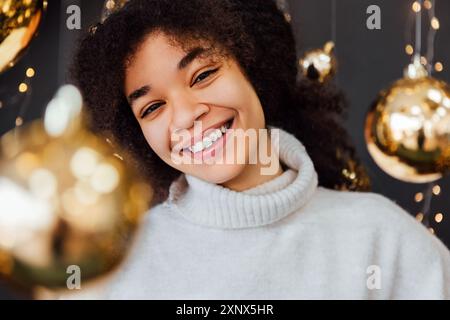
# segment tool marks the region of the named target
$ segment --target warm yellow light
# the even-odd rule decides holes
[[[440,62],[436,62],[435,65],[435,69],[438,73],[439,72],[443,71],[443,64]]]
[[[419,212],[416,216],[416,220],[420,222],[422,222],[424,217],[423,213]]]
[[[408,44],[407,46],[406,44],[405,51],[408,55],[412,55],[414,51],[413,47],[411,46],[413,45]]]
[[[435,221],[438,223],[442,222],[443,218],[443,214],[441,213],[437,213],[435,216]]]
[[[21,117],[17,117],[15,121],[16,126],[21,126],[23,123],[23,119]]]
[[[285,19],[287,22],[291,22],[292,19],[290,14],[289,13],[285,13],[284,15]]]
[[[19,92],[23,93],[27,91],[28,89],[28,87],[26,83],[21,83],[19,86]]]
[[[433,185],[432,191],[434,195],[439,195],[441,191],[441,189],[439,185],[435,185],[434,187]]]
[[[426,65],[427,63],[427,59],[423,56],[421,56],[420,61],[422,65]]]
[[[112,0],[108,0],[106,3],[105,7],[109,10],[113,10],[115,6],[115,2]]]
[[[430,227],[429,230],[433,235],[435,233],[433,228]]]
[[[412,6],[413,11],[417,13],[418,12],[420,12],[421,8],[421,6],[419,2],[417,1],[415,1]]]
[[[34,76],[35,75],[35,71],[34,69],[30,67],[30,69],[29,67],[26,71],[26,76],[30,78]]]
[[[423,4],[426,9],[428,9],[428,10],[432,8],[432,4],[430,0],[425,0]]]
[[[440,26],[439,20],[435,17],[434,16],[431,20],[431,27],[436,30],[438,30]]]
[[[415,201],[417,202],[421,202],[423,199],[423,193],[419,192],[420,193],[416,193],[415,196]]]

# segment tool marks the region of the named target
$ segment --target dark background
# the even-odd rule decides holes
[[[368,154],[363,137],[364,119],[368,107],[379,91],[401,76],[403,69],[411,59],[404,51],[406,43],[411,43],[413,28],[412,0],[337,0],[335,33],[337,46],[335,51],[340,66],[334,81],[346,92],[351,105],[346,125],[353,138],[359,154],[372,178],[373,190],[386,196],[395,201],[413,215],[422,210],[423,202],[417,204],[414,200],[415,192],[425,192],[426,184],[407,184],[391,178],[378,168]],[[37,37],[33,41],[28,51],[15,67],[0,75],[0,99],[3,103],[0,113],[0,135],[13,128],[18,115],[23,116],[25,122],[40,117],[46,105],[61,84],[66,83],[66,71],[76,41],[82,30],[67,30],[66,25],[66,10],[69,5],[75,4],[80,6],[83,30],[99,19],[103,4],[103,0],[49,0],[47,11]],[[288,0],[296,39],[299,58],[306,49],[322,47],[324,43],[332,38],[332,0]],[[440,29],[437,33],[435,47],[435,60],[443,63],[444,71],[433,76],[450,82],[450,0],[436,0],[436,15],[440,21]],[[432,198],[430,214],[432,218],[436,212],[441,212],[445,215],[442,223],[430,222],[436,234],[450,248],[450,176],[437,182],[441,187],[441,194]],[[370,30],[366,29],[367,7],[374,4],[381,8],[381,30]],[[19,94],[17,88],[25,77],[25,72],[28,67],[33,67],[36,71],[36,76],[30,80],[30,90],[25,94]],[[0,285],[0,298],[12,298]],[[426,24],[428,20],[424,14],[424,34],[423,49],[426,42]]]

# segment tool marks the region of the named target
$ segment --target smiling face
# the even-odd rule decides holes
[[[234,182],[245,189],[239,179],[249,180],[250,172],[255,171],[255,164],[224,161],[224,159],[237,159],[236,155],[237,149],[228,135],[227,128],[244,130],[265,128],[264,115],[260,101],[254,89],[234,59],[218,53],[207,46],[194,46],[186,52],[172,43],[167,35],[161,32],[150,33],[140,46],[126,67],[124,90],[134,114],[150,147],[164,162],[180,171],[213,183],[228,185]],[[174,161],[174,154],[198,160],[206,160],[188,163]],[[244,148],[245,159],[248,160],[251,148]],[[189,133],[189,136],[179,134],[180,132]],[[180,137],[177,142],[173,140],[176,136]]]

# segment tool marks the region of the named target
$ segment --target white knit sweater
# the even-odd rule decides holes
[[[450,254],[447,248],[423,226],[398,206],[383,196],[372,193],[334,191],[317,186],[317,175],[313,165],[303,146],[293,135],[280,131],[280,159],[289,168],[283,175],[253,189],[242,192],[236,192],[191,176],[183,175],[171,185],[169,200],[148,212],[135,246],[126,262],[107,285],[101,297],[116,299],[416,299],[450,299]]]

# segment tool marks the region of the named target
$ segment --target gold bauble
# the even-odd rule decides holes
[[[102,13],[101,18],[102,23],[104,21],[113,13],[121,9],[129,0],[106,0],[104,4]]]
[[[393,177],[406,182],[421,183],[428,183],[441,178],[450,168],[450,88],[446,83],[428,76],[425,70],[416,60],[405,71],[405,77],[397,81],[388,89],[381,93],[369,112],[366,120],[365,135],[368,150],[374,160],[381,169]]]
[[[141,216],[148,208],[152,192],[149,185],[137,179],[137,175],[109,143],[84,128],[79,115],[73,120],[68,116],[74,113],[65,107],[69,101],[56,97],[48,106],[44,120],[37,120],[4,135],[0,141],[0,277],[21,288],[31,289],[36,287],[65,288],[71,266],[76,266],[81,272],[82,283],[111,271],[125,256],[130,246]],[[64,88],[66,97],[78,99],[71,88]]]
[[[333,77],[336,72],[337,66],[337,61],[333,53],[334,43],[330,41],[326,43],[323,49],[317,49],[306,52],[303,58],[301,58],[299,62],[303,75],[310,79],[320,81],[318,82],[323,82]]]
[[[354,155],[350,154],[349,152],[339,148],[336,151],[336,157],[346,165],[342,169],[341,173],[344,178],[343,184],[337,184],[333,187],[337,190],[350,191],[371,191],[371,182],[367,172],[363,165],[360,164],[358,160],[355,159]]]
[[[0,0],[0,73],[6,70],[14,65],[28,47],[41,22],[44,10],[48,2],[41,0],[26,0],[22,1],[14,0]]]

